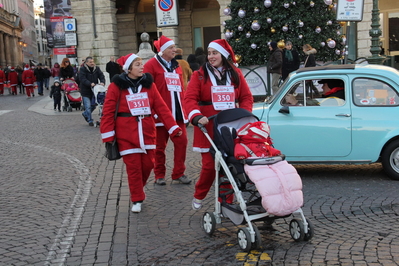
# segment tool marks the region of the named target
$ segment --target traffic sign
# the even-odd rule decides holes
[[[177,0],[155,0],[156,2],[156,6],[155,4],[156,9],[157,25],[157,27],[176,26],[179,26],[178,19],[178,13]]]
[[[64,19],[64,29],[66,32],[71,31],[76,31],[76,19],[74,18],[68,18]]]

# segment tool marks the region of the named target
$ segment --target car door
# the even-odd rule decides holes
[[[313,93],[311,88],[305,89],[311,80],[312,86],[318,83],[316,81],[327,77],[318,76],[295,79],[285,84],[278,98],[270,108],[268,115],[268,120],[271,130],[271,137],[273,140],[275,148],[280,149],[287,157],[288,161],[318,161],[333,160],[337,161],[351,153],[351,118],[350,83],[348,77],[341,75],[337,76],[328,76],[328,78],[333,78],[342,79],[345,84],[345,97],[346,101],[335,106],[331,105],[325,106],[314,102],[318,100],[324,100],[316,97],[310,97],[309,93]],[[302,102],[295,106],[285,106],[284,97],[292,92],[298,96],[302,91],[303,98]],[[289,113],[285,113],[280,110],[284,108],[289,110]],[[318,88],[320,95],[321,93],[320,88]],[[309,90],[306,95],[305,90]]]

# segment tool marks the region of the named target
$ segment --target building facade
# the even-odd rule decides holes
[[[206,47],[210,40],[223,37],[223,21],[230,19],[223,12],[230,2],[229,0],[178,0],[179,12],[179,26],[157,28],[154,4],[154,0],[116,0],[112,1],[104,0],[72,0],[72,9],[78,25],[78,39],[77,56],[83,58],[89,55],[96,57],[98,64],[103,65],[108,61],[110,56],[119,56],[138,51],[141,33],[146,32],[150,34],[151,42],[161,34],[171,37],[179,47],[183,49],[185,58],[188,54],[194,53],[196,47]],[[399,1],[379,0],[382,35],[381,40],[386,54],[393,55],[399,54],[399,49],[395,41],[390,37],[399,35],[394,33],[397,29],[396,22],[399,17]],[[371,38],[369,32],[371,28],[371,11],[373,7],[373,0],[364,0],[363,22],[351,22],[354,30],[354,39],[350,40],[353,44],[355,58],[370,56]]]

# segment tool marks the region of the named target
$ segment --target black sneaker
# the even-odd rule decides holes
[[[94,126],[94,123],[93,122],[89,122],[89,126]]]
[[[156,179],[155,184],[159,185],[163,186],[161,185],[166,185],[165,179],[163,178],[158,178],[160,179]]]

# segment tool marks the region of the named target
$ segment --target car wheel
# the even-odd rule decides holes
[[[381,155],[381,160],[383,168],[387,175],[391,178],[395,180],[399,180],[399,140],[395,140],[386,146],[383,151]]]

